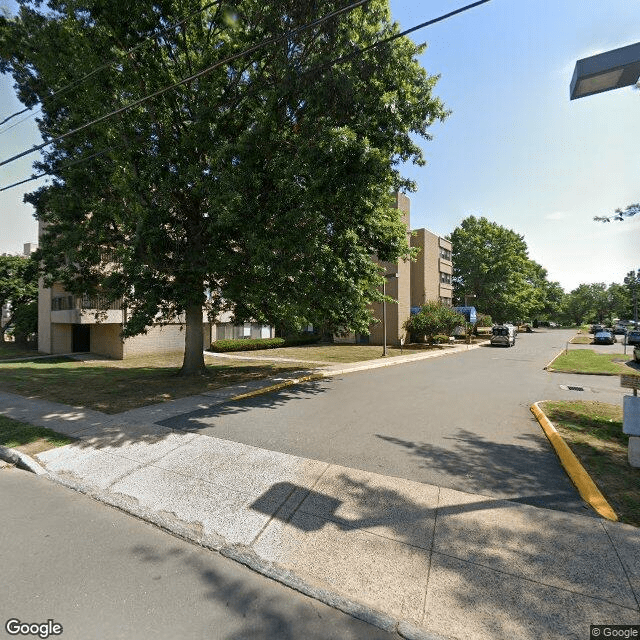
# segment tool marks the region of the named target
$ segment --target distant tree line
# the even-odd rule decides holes
[[[577,325],[593,322],[610,324],[615,318],[633,319],[640,289],[640,270],[628,272],[622,283],[600,283],[582,284],[567,294],[558,282],[549,281],[547,270],[528,256],[528,248],[523,236],[484,217],[468,216],[448,237],[453,246],[453,292],[455,304],[462,305],[469,300],[480,312],[490,315],[496,322],[553,321],[568,325]]]

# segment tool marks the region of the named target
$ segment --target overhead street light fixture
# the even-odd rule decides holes
[[[592,95],[606,91],[636,84],[640,77],[640,42],[634,44],[578,60],[575,67],[570,87],[570,100]]]

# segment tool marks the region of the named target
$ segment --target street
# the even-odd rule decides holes
[[[0,542],[2,553],[2,579],[0,583],[0,637],[10,637],[4,626],[12,618],[28,623],[43,623],[50,619],[62,625],[64,640],[119,639],[159,639],[200,638],[210,640],[282,639],[393,640],[393,636],[270,580],[218,554],[182,540],[122,512],[35,475],[12,468],[0,469],[0,511],[3,515]]]
[[[549,373],[543,369],[576,332],[572,330],[540,330],[532,334],[520,334],[514,348],[484,347],[462,354],[358,373],[296,387],[167,419],[162,424],[313,459],[488,496],[515,500],[533,505],[589,514],[528,407],[536,401],[555,399],[597,399],[607,402],[619,402],[622,394],[617,377],[608,379]],[[587,385],[585,392],[577,393],[559,385]]]

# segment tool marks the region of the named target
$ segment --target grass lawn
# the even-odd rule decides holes
[[[38,354],[37,350],[32,348],[21,347],[12,342],[4,342],[0,341],[0,360],[4,359],[37,356]]]
[[[183,378],[176,376],[182,362],[182,352],[139,357],[123,360],[88,361],[82,362],[64,358],[0,363],[0,390],[89,408],[112,414],[143,406],[192,395],[239,383],[270,376],[282,371],[301,368],[293,363],[276,363],[253,361],[222,361],[205,357],[209,376]]]
[[[638,373],[640,376],[640,371],[635,365],[632,352],[625,355],[621,353],[616,354],[598,353],[590,349],[574,349],[562,354],[555,359],[548,370],[572,373],[613,375]]]
[[[554,425],[575,454],[614,510],[621,521],[636,526],[640,526],[640,469],[633,469],[628,463],[627,450],[628,436],[622,433],[622,407],[594,401],[556,401],[541,403],[541,408]]]
[[[286,347],[257,351],[235,352],[228,355],[256,356],[260,358],[269,358],[273,357],[294,359],[299,362],[349,363],[376,359],[382,357],[383,346],[347,344],[315,344],[292,347]],[[401,355],[401,350],[395,347],[387,346],[387,357]],[[406,347],[402,354],[410,352]]]
[[[593,341],[591,337],[583,335],[578,335],[571,339],[569,343],[576,344],[591,344]]]
[[[11,448],[15,448],[28,454],[32,455],[56,447],[62,446],[70,443],[74,441],[73,439],[61,434],[47,428],[34,426],[2,416],[0,416],[0,445]]]

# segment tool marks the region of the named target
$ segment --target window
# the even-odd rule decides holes
[[[451,261],[452,257],[451,251],[445,248],[441,247],[440,248],[440,258],[446,260]]]
[[[451,284],[451,274],[442,272],[440,272],[440,283],[445,284]]]

